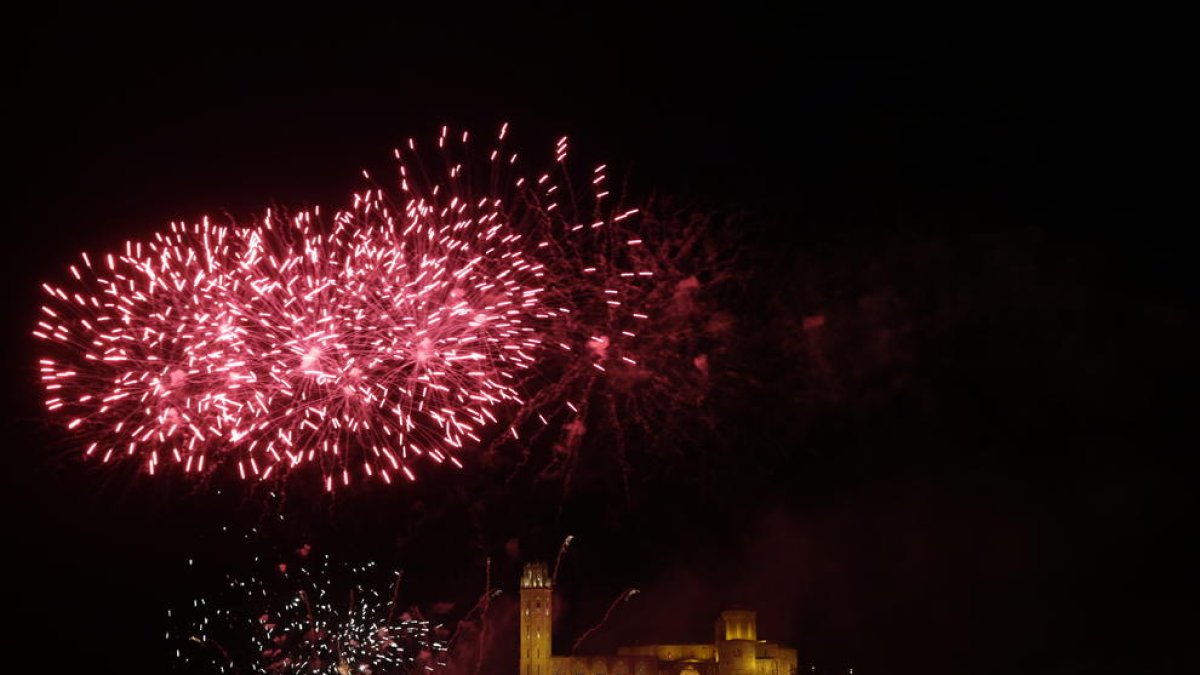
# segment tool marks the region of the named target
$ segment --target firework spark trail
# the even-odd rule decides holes
[[[477,641],[474,664],[472,672],[478,673],[482,667],[485,656],[485,648],[487,621],[487,613],[490,608],[492,600],[502,594],[501,589],[492,589],[491,578],[491,558],[485,558],[485,588],[475,605],[459,620],[453,633],[446,642],[449,651],[453,651],[464,633],[464,629],[475,629]]]
[[[629,599],[640,592],[637,588],[630,588],[623,592],[612,602],[599,622],[580,635],[571,648],[571,653],[575,654],[579,647],[587,638],[605,625],[619,604]]]
[[[551,576],[551,586],[553,587],[557,585],[557,581],[558,573],[561,563],[564,558],[567,551],[574,539],[574,535],[568,535],[565,538],[559,549]]]
[[[47,408],[65,418],[68,429],[84,438],[86,457],[136,460],[151,475],[170,465],[197,476],[224,465],[246,479],[279,479],[297,466],[318,465],[326,490],[351,483],[351,473],[390,482],[400,475],[414,481],[413,464],[421,458],[462,467],[458,454],[480,445],[497,426],[518,438],[518,424],[506,425],[505,415],[526,403],[524,391],[549,350],[581,358],[602,373],[606,365],[578,330],[559,328],[581,307],[601,303],[611,312],[636,317],[615,289],[597,289],[574,278],[596,268],[580,256],[601,257],[614,249],[586,243],[591,233],[630,218],[637,210],[607,211],[604,167],[592,173],[593,202],[586,227],[579,218],[586,207],[560,201],[559,181],[548,172],[530,180],[515,173],[516,154],[494,148],[484,163],[470,164],[469,133],[452,139],[444,126],[437,142],[446,170],[432,179],[419,160],[412,171],[406,158],[416,155],[414,140],[397,152],[399,199],[376,187],[355,195],[351,207],[323,219],[319,208],[285,217],[271,211],[255,225],[175,224],[146,242],[127,241],[122,251],[82,259],[69,267],[72,285],[42,284],[49,299],[33,333],[55,352],[39,361]],[[556,175],[566,175],[567,140],[555,144]],[[477,193],[477,173],[490,173],[487,189]]]
[[[485,592],[481,600],[480,618],[479,620],[480,626],[478,638],[477,655],[474,673],[478,675],[482,667],[484,656],[484,648],[486,639],[487,627],[487,613],[490,608],[492,596],[492,594],[487,590],[491,588],[491,558],[486,558],[485,581]]]
[[[354,584],[340,590],[328,557],[316,567],[301,565],[294,572],[282,563],[269,574],[243,579],[229,578],[222,595],[212,598],[197,598],[192,605],[198,616],[166,636],[203,646],[201,651],[178,649],[176,655],[184,664],[211,664],[222,672],[297,673],[340,675],[351,672],[430,672],[443,668],[447,647],[435,637],[440,628],[406,614],[394,619],[394,599]],[[355,578],[371,572],[372,564],[361,568],[349,568]]]
[[[388,618],[389,622],[394,616],[395,610],[399,605],[399,596],[404,574],[403,569],[397,573],[395,583],[394,581],[392,596],[389,606]]]

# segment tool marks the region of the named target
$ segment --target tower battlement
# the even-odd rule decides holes
[[[524,572],[521,579],[521,589],[549,589],[553,586],[546,563],[542,562],[528,563],[524,566]]]

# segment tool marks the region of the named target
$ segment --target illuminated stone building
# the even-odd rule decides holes
[[[795,649],[757,638],[755,611],[726,610],[716,619],[714,642],[699,644],[663,644],[620,647],[614,656],[555,656],[552,652],[552,585],[545,563],[526,564],[521,580],[520,625],[520,675],[798,675],[798,657]]]

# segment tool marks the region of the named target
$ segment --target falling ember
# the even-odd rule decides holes
[[[577,204],[558,209],[558,184],[548,173],[531,182],[513,175],[515,155],[495,149],[485,162],[464,166],[469,136],[442,131],[436,143],[448,169],[440,181],[410,168],[400,150],[399,192],[392,196],[376,186],[354,195],[350,208],[322,218],[319,208],[289,216],[271,211],[252,225],[174,224],[145,241],[125,243],[118,252],[80,257],[69,285],[42,284],[48,297],[32,334],[46,343],[47,354],[38,362],[48,410],[64,417],[69,431],[89,440],[88,454],[118,461],[135,458],[151,474],[175,467],[195,476],[223,467],[244,480],[281,479],[300,467],[317,467],[329,492],[367,478],[390,483],[393,473],[415,480],[414,463],[430,459],[462,467],[459,457],[505,426],[519,439],[515,427],[502,424],[527,403],[525,390],[549,348],[598,365],[597,350],[560,327],[593,289],[570,278],[586,272],[561,252],[579,250],[571,239]],[[605,216],[597,193],[588,217],[616,223],[634,212]],[[608,290],[599,301],[623,314],[621,295]],[[567,154],[565,138],[554,149],[558,167]],[[478,192],[477,185],[514,187]]]

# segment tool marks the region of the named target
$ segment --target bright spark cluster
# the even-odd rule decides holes
[[[442,637],[444,629],[406,611],[397,611],[395,593],[386,594],[354,582],[343,588],[332,579],[338,575],[327,556],[313,565],[280,565],[266,574],[242,579],[230,578],[220,596],[194,599],[191,607],[170,618],[193,617],[165,635],[176,644],[175,656],[181,663],[225,673],[304,674],[308,675],[397,674],[438,672],[444,668],[447,646]],[[360,568],[349,568],[349,579],[359,579],[375,571],[373,563]]]
[[[51,344],[53,354],[38,362],[48,407],[83,439],[84,453],[101,461],[134,460],[152,475],[169,466],[197,476],[227,466],[245,480],[278,478],[300,466],[317,465],[327,491],[358,478],[415,480],[413,464],[421,459],[462,467],[458,454],[480,444],[486,428],[505,425],[505,411],[521,407],[526,374],[547,350],[574,353],[603,369],[593,349],[546,337],[565,334],[557,325],[570,315],[580,287],[569,275],[589,272],[553,259],[575,237],[629,217],[637,210],[604,215],[604,167],[592,173],[594,208],[586,227],[575,221],[576,208],[559,209],[558,185],[548,172],[533,180],[515,176],[516,154],[502,153],[499,142],[480,165],[463,164],[470,136],[463,132],[454,153],[445,127],[436,143],[447,167],[440,178],[411,170],[400,150],[399,197],[375,187],[354,196],[352,207],[322,219],[320,208],[288,216],[270,212],[250,226],[176,223],[146,241],[128,241],[120,251],[94,257],[85,253],[70,268],[70,285],[42,284],[48,299],[33,335]],[[596,289],[606,307],[624,310],[615,290]],[[568,152],[565,137],[554,148],[559,166]],[[488,188],[477,193],[478,173],[489,173]]]

